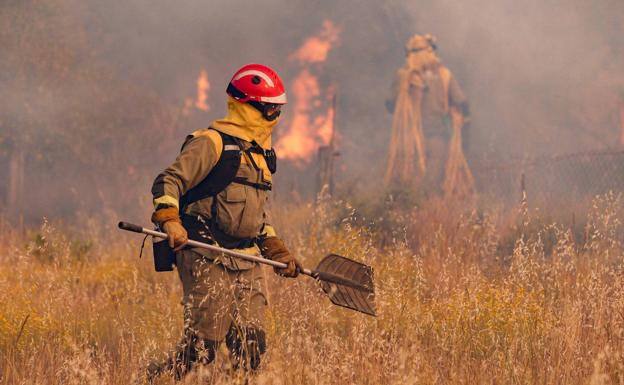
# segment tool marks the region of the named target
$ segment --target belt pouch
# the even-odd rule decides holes
[[[172,271],[175,264],[175,252],[169,246],[168,242],[165,238],[164,240],[154,241],[152,242],[153,248],[154,263],[155,271],[159,272]]]

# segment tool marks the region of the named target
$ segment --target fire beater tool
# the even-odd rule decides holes
[[[371,267],[348,258],[333,254],[327,254],[314,270],[302,269],[301,273],[317,280],[333,304],[361,312],[369,315],[376,316],[375,303],[375,296],[373,278],[373,271]],[[225,254],[230,256],[279,268],[287,268],[286,264],[266,259],[258,255],[251,255],[209,244],[192,240],[188,240],[187,246],[205,249]],[[119,222],[118,227],[123,230],[144,234],[163,239],[169,238],[166,233],[148,229],[128,222]]]

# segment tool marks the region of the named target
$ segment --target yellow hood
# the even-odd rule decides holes
[[[250,142],[254,141],[263,148],[267,150],[271,148],[271,134],[273,129],[278,122],[279,118],[272,121],[268,121],[262,117],[262,113],[249,104],[239,102],[229,96],[227,102],[228,113],[224,118],[213,121],[210,127],[225,134]]]
[[[433,50],[434,49],[429,48],[415,53],[411,53],[407,56],[406,61],[406,67],[410,70],[415,71],[419,71],[432,70],[439,67],[441,63],[439,59]]]
[[[440,66],[440,60],[436,54],[434,48],[435,38],[428,34],[426,35],[415,35],[410,38],[406,44],[407,55],[406,60],[406,66],[409,70],[418,71],[432,70]]]

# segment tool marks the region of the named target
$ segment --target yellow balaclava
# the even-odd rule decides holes
[[[416,71],[423,71],[428,69],[432,69],[440,65],[440,61],[436,54],[434,49],[435,45],[435,38],[429,34],[424,35],[415,35],[410,38],[406,44],[406,65],[408,69]]]
[[[269,121],[263,118],[262,113],[252,106],[247,103],[240,102],[228,96],[227,103],[228,113],[224,118],[213,121],[210,127],[225,134],[250,142],[254,141],[263,148],[267,150],[271,148],[271,136],[273,129],[278,122],[279,118]]]

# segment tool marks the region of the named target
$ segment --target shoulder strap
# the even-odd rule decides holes
[[[244,152],[256,152],[256,146],[253,146],[249,149],[245,150],[237,138],[231,136],[215,130],[221,137],[223,145],[220,158],[208,175],[197,185],[180,198],[180,212],[184,212],[185,208],[192,203],[209,197],[213,197],[217,195],[232,183],[236,183],[246,185],[261,190],[270,191],[272,188],[271,184],[257,183],[249,181],[242,177],[236,177],[241,161]],[[265,157],[271,173],[275,172],[276,165],[275,158],[275,152],[272,150],[259,152]],[[252,156],[248,154],[253,166],[258,168],[254,161]]]
[[[218,194],[226,188],[234,179],[240,166],[242,150],[234,138],[229,135],[217,131],[221,137],[223,145],[220,158],[208,175],[197,185],[192,188],[184,195],[180,199],[180,211],[183,212],[185,207],[192,203]]]
[[[252,146],[245,151],[248,153],[255,153],[259,154],[263,156],[267,164],[267,166],[271,174],[275,174],[277,166],[277,157],[274,148],[267,150],[264,149],[255,142],[252,142]],[[259,167],[253,161],[253,157],[250,156],[252,159],[253,164],[256,169]]]

